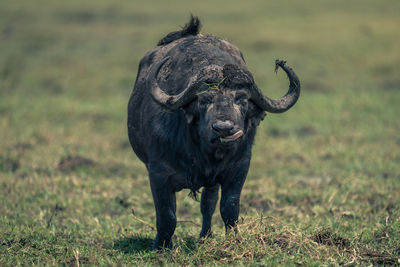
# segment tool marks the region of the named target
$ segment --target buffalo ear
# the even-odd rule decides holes
[[[251,122],[254,127],[257,127],[260,123],[265,117],[267,115],[265,111],[261,109],[256,105],[249,101],[249,105],[248,116],[250,118]]]

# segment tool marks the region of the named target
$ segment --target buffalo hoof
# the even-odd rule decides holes
[[[158,235],[157,235],[154,241],[152,248],[153,251],[161,251],[167,249],[171,249],[172,247],[172,241],[170,240],[164,240],[160,241]]]
[[[206,230],[208,231],[202,231],[200,234],[200,238],[203,239],[208,238],[213,236],[213,232],[210,230]]]

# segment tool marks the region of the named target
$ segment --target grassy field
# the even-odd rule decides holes
[[[399,0],[377,1],[369,0],[343,1],[195,1],[111,1],[3,1],[0,8],[0,265],[172,265],[179,266],[202,265],[309,265],[400,265],[400,15]],[[300,77],[303,90],[299,102],[289,112],[279,115],[268,115],[258,130],[251,167],[242,195],[238,235],[225,235],[218,208],[214,217],[214,238],[198,241],[201,220],[199,203],[189,197],[185,190],[177,194],[178,220],[173,249],[162,253],[149,251],[154,236],[155,214],[145,166],[134,155],[128,142],[126,124],[126,106],[136,75],[139,60],[161,37],[185,24],[191,13],[199,16],[204,25],[202,32],[222,37],[237,45],[241,49],[258,84],[268,96],[279,97],[285,92],[288,82],[283,72],[273,73],[275,58],[286,59]]]

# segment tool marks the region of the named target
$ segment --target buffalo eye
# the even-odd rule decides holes
[[[212,103],[213,99],[211,96],[204,96],[200,98],[199,101],[200,106],[208,108],[208,106]]]
[[[238,93],[237,95],[236,93],[234,100],[235,104],[243,106],[247,104],[248,98],[247,100],[247,95],[242,93]]]

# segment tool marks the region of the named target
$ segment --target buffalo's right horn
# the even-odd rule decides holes
[[[286,61],[276,60],[275,65],[275,72],[280,67],[285,71],[288,77],[290,82],[289,89],[285,96],[284,96],[279,99],[275,100],[263,95],[259,88],[255,84],[251,91],[251,97],[254,103],[255,103],[262,109],[268,112],[273,113],[281,113],[286,111],[294,105],[298,99],[300,94],[300,88],[301,88],[299,79],[295,73],[290,67],[286,65]]]
[[[161,105],[168,109],[174,110],[186,105],[192,101],[196,97],[196,93],[203,82],[197,81],[197,74],[190,78],[186,87],[182,92],[176,95],[170,95],[163,91],[159,86],[157,80],[157,76],[159,71],[164,64],[170,57],[166,57],[157,63],[152,66],[147,77],[147,87],[151,90],[151,94],[154,100]]]

